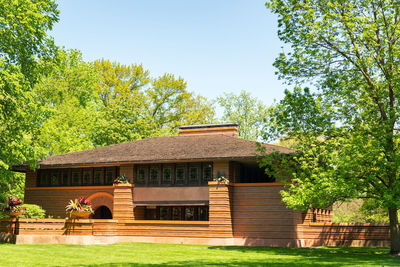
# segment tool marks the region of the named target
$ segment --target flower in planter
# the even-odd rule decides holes
[[[225,176],[220,176],[218,177],[213,179],[213,180],[218,182],[219,183],[225,182],[229,182],[229,179],[224,177]]]
[[[20,199],[20,198],[13,196],[9,196],[8,198],[7,196],[6,202],[3,208],[3,211],[7,213],[12,212],[19,212],[24,211],[24,208],[21,206],[22,202]]]
[[[130,183],[128,178],[124,175],[126,174],[123,174],[114,179],[113,183],[116,184],[126,184]]]
[[[86,199],[86,197],[81,197],[81,198],[73,200],[70,200],[69,204],[66,207],[66,212],[70,212],[70,214],[73,212],[85,212],[94,213],[91,206],[91,202]]]

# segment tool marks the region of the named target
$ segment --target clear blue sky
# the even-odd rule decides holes
[[[81,50],[85,60],[90,61],[102,58],[120,62],[124,64],[141,63],[155,76],[168,72],[184,78],[188,83],[188,89],[209,98],[214,98],[225,92],[239,93],[243,89],[248,91],[268,105],[283,97],[284,87],[275,74],[276,69],[271,65],[281,50],[282,43],[277,39],[277,18],[264,7],[265,0],[204,0],[200,1],[190,0],[107,0],[59,0],[60,20],[51,33],[58,45]]]

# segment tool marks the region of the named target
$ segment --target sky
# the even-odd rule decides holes
[[[80,50],[85,61],[92,61],[102,58],[126,64],[141,64],[150,71],[152,76],[156,77],[166,73],[172,73],[185,79],[188,84],[188,90],[212,99],[226,92],[240,93],[241,90],[246,90],[268,105],[283,98],[285,87],[275,74],[276,70],[272,65],[275,59],[282,50],[283,43],[277,38],[277,17],[265,8],[265,0],[204,0],[200,1],[190,0],[84,0],[59,0],[60,20],[50,33],[54,38],[57,45]]]

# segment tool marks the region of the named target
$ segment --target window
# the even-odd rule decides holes
[[[172,220],[182,220],[182,208],[180,207],[173,207],[172,210]]]
[[[108,170],[106,171],[106,175],[105,184],[107,185],[111,185],[113,184],[114,176],[114,171],[112,170]]]
[[[163,168],[163,170],[162,183],[166,184],[170,184],[172,181],[171,168],[169,167],[165,167],[167,168]]]
[[[39,184],[42,186],[47,186],[48,184],[48,179],[47,172],[43,171],[41,171],[40,174],[40,179]]]
[[[170,208],[171,207],[160,207],[160,220],[169,220],[170,218],[169,214]]]
[[[80,176],[80,171],[73,171],[72,174],[72,185],[81,185],[80,177],[81,175]]]
[[[208,181],[212,180],[213,173],[212,162],[191,162],[189,163],[184,163],[170,164],[172,163],[144,165],[140,164],[135,166],[135,186],[185,186],[195,186],[207,185]]]
[[[145,218],[148,220],[156,220],[158,219],[157,212],[157,207],[155,206],[148,206],[147,208],[146,206],[145,213]]]
[[[198,182],[198,168],[196,167],[190,167],[189,170],[189,183],[192,184],[197,184]]]
[[[150,168],[150,172],[149,183],[152,184],[158,184],[159,182],[159,168],[157,167],[152,167]]]
[[[136,179],[136,183],[141,184],[145,184],[146,182],[146,169],[144,168],[138,168],[137,176]]]
[[[50,182],[52,186],[56,186],[59,185],[58,174],[57,172],[53,172],[51,175]]]
[[[209,219],[209,208],[205,206],[203,207],[199,207],[198,212],[198,220],[203,221],[208,221]]]
[[[203,182],[207,182],[212,180],[212,170],[211,166],[213,165],[209,164],[205,164],[207,165],[203,165],[203,176],[202,178]]]
[[[200,221],[208,221],[209,219],[208,206],[157,206],[148,206],[144,209],[145,215],[145,219],[150,220],[179,220]]]
[[[179,185],[181,185],[185,184],[185,169],[183,167],[179,167],[177,168],[176,169],[176,176],[175,183]]]
[[[83,171],[83,185],[90,185],[91,183],[91,170],[87,170]]]
[[[107,184],[112,185],[114,179],[119,172],[119,167],[109,167],[105,168],[101,167],[99,168],[74,168],[68,169],[64,168],[56,169],[40,169],[37,174],[37,186],[79,186],[102,185]]]
[[[69,185],[69,172],[68,170],[64,170],[62,173],[62,180],[61,184],[65,186],[68,185]]]
[[[195,214],[195,208],[193,207],[185,207],[185,220],[194,220]]]
[[[98,185],[103,184],[103,171],[101,170],[95,170],[94,173],[94,182],[93,180],[94,185]]]

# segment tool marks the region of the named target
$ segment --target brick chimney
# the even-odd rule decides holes
[[[179,136],[196,135],[209,135],[222,134],[231,136],[238,137],[238,133],[239,125],[234,123],[228,123],[224,124],[215,124],[199,125],[183,126],[179,127]]]

